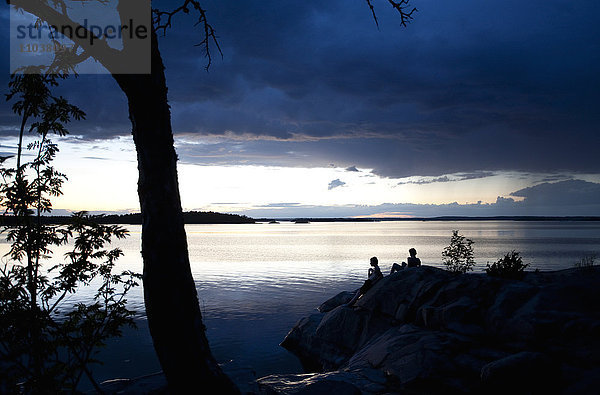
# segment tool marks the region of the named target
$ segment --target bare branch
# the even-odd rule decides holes
[[[378,28],[379,28],[378,20],[375,12],[374,7],[371,2],[371,0],[366,0],[367,3],[372,13],[373,18]]]
[[[392,0],[388,0],[388,2],[400,15],[401,20],[400,22],[402,26],[406,27],[407,23],[413,20],[413,13],[419,11],[414,7],[409,11],[410,6],[409,4],[410,0],[397,0],[399,1]],[[365,0],[370,9],[372,13],[373,18],[378,28],[379,28],[378,20],[371,0]]]
[[[196,45],[204,48],[205,55],[208,59],[206,67],[207,72],[212,63],[212,56],[210,47],[212,43],[217,49],[219,53],[223,56],[223,54],[218,42],[215,29],[209,24],[206,15],[206,11],[197,0],[185,0],[182,5],[170,11],[163,11],[156,9],[152,10],[154,26],[157,32],[162,31],[163,37],[166,33],[166,30],[172,27],[172,20],[175,15],[180,13],[189,14],[191,9],[193,9],[197,15],[197,20],[194,26],[203,25],[204,38]]]
[[[409,8],[409,0],[401,0],[397,1],[391,0],[387,0],[393,8],[397,10],[400,15],[401,19],[401,25],[404,26],[412,20],[413,18],[412,14],[418,10],[414,7],[409,11],[406,10]]]

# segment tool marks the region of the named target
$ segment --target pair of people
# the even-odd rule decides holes
[[[378,281],[384,277],[378,265],[378,261],[377,257],[373,257],[369,260],[372,267],[368,269],[368,278],[347,305],[350,307]],[[410,256],[406,259],[408,263],[402,261],[402,266],[396,263],[393,264],[390,274],[394,273],[406,267],[416,267],[421,265],[420,259],[416,257],[416,249],[412,248],[409,251]]]

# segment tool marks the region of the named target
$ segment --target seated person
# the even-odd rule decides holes
[[[397,263],[393,263],[390,273],[391,274],[392,274],[405,268],[406,268],[407,265],[406,262],[402,262],[402,264],[401,265]]]
[[[407,266],[410,267],[416,267],[421,266],[421,262],[419,258],[416,257],[417,252],[415,248],[412,248],[408,250],[410,255],[407,259]]]
[[[347,306],[352,306],[356,301],[361,296],[365,293],[379,280],[383,277],[380,269],[378,265],[378,260],[375,256],[370,259],[370,265],[373,267],[368,269],[368,278],[357,292],[350,302],[347,303]]]
[[[417,252],[415,248],[412,248],[408,250],[410,255],[407,259],[408,265],[406,262],[402,262],[402,266],[397,263],[393,264],[391,269],[390,274],[392,274],[407,267],[416,267],[421,266],[421,262],[419,258],[416,257]]]

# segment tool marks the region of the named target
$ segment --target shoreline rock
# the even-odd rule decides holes
[[[570,269],[552,272],[528,272],[522,280],[508,280],[480,274],[456,275],[437,268],[424,266],[402,270],[381,280],[351,308],[344,305],[353,293],[340,293],[322,304],[318,312],[299,320],[283,341],[281,345],[299,357],[309,374],[293,375],[273,375],[257,380],[264,390],[287,394],[327,392],[332,393],[377,393],[396,392],[416,394],[466,393],[569,393],[596,392],[600,381],[600,268]]]

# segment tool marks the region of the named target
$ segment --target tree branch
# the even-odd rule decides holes
[[[419,11],[414,7],[409,11],[410,6],[409,4],[410,0],[397,0],[399,1],[392,0],[388,0],[388,3],[399,13],[401,21],[400,22],[402,26],[406,27],[407,23],[413,20],[413,13]],[[371,0],[365,0],[371,11],[374,21],[379,29],[379,25],[375,10]]]
[[[366,0],[367,3],[370,9],[374,20],[378,28],[379,28],[379,25],[377,17],[375,12],[374,7],[371,2],[371,0]]]
[[[208,71],[212,63],[212,56],[210,48],[211,42],[215,46],[222,58],[223,54],[217,39],[216,32],[212,26],[208,21],[206,15],[206,11],[197,0],[185,0],[182,5],[170,11],[163,11],[156,9],[152,10],[154,26],[157,32],[162,31],[163,37],[166,33],[166,30],[172,27],[172,20],[175,15],[180,13],[189,14],[191,7],[197,14],[197,20],[194,26],[203,25],[204,36],[203,40],[194,46],[199,46],[204,48],[205,55],[208,61],[205,69]]]
[[[72,28],[60,32],[70,39],[76,45],[73,50],[66,49],[67,53],[63,53],[56,56],[52,64],[54,71],[63,71],[68,65],[62,64],[68,60],[75,62],[72,66],[90,57],[94,58],[110,71],[113,65],[117,64],[122,55],[121,51],[110,47],[106,41],[97,37],[85,27],[74,21],[69,17],[62,1],[56,1],[57,5],[64,11],[60,12],[43,1],[37,0],[7,0],[7,3],[27,12],[54,26],[68,26]],[[74,31],[85,31],[85,38],[80,37]],[[75,52],[80,48],[84,51],[79,54]],[[93,44],[89,41],[93,36]]]
[[[413,6],[412,10],[408,11],[407,10],[409,7],[409,0],[402,0],[396,1],[392,0],[388,0],[389,4],[395,9],[397,10],[400,15],[401,21],[401,25],[405,27],[413,18],[413,13],[418,11]]]

